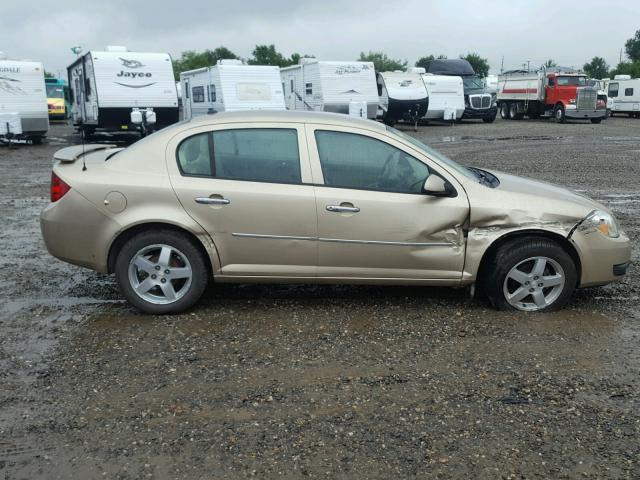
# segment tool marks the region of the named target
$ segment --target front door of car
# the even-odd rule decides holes
[[[378,278],[460,280],[464,264],[465,245],[462,227],[469,213],[468,201],[463,189],[456,181],[437,169],[427,158],[418,159],[418,154],[390,137],[374,131],[316,125],[307,127],[318,214],[318,277]],[[438,175],[449,181],[457,192],[456,196],[441,197],[426,195],[422,189],[428,174]]]
[[[234,276],[279,276],[314,277],[317,263],[317,230],[314,194],[303,128],[295,124],[264,124],[260,127],[232,124],[196,128],[171,140],[167,149],[167,164],[173,188],[186,211],[209,232],[218,251],[221,268],[217,275]]]

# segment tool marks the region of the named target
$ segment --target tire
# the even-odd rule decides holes
[[[139,233],[126,242],[117,254],[115,266],[116,280],[122,293],[130,303],[143,312],[153,314],[168,314],[181,312],[192,306],[199,300],[208,284],[209,272],[207,265],[208,260],[198,247],[185,235],[171,230],[158,230]],[[175,299],[170,299],[172,290]],[[140,292],[136,292],[136,286]]]
[[[593,118],[589,120],[592,122],[590,123],[595,124],[600,124],[602,120],[601,118]]]
[[[487,264],[484,282],[484,289],[492,305],[499,310],[521,310],[535,312],[547,312],[559,309],[569,301],[577,285],[577,271],[574,261],[565,250],[552,240],[538,237],[529,237],[508,242],[498,248]],[[544,266],[543,275],[538,275],[534,270],[536,266]],[[506,298],[508,294],[515,295],[511,301]]]
[[[505,102],[504,102],[500,104],[500,115],[502,119],[509,119],[509,104]]]
[[[40,145],[43,143],[44,137],[38,136],[32,136],[34,137],[29,137],[29,139],[33,145]]]
[[[512,102],[509,106],[509,118],[513,120],[519,119],[518,118],[517,104],[516,102]]]
[[[565,123],[566,121],[565,110],[564,106],[560,105],[557,105],[554,109],[554,120],[558,123]]]

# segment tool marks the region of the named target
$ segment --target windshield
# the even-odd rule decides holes
[[[557,86],[586,86],[586,77],[582,76],[558,76],[557,79]]]
[[[464,166],[461,165],[413,137],[402,132],[394,128],[386,126],[387,130],[399,136],[408,142],[431,158],[442,163],[469,178],[475,181],[480,181],[478,174]]]
[[[464,88],[471,89],[483,89],[485,86],[483,81],[481,78],[473,76],[469,76],[471,77],[462,77],[463,79]]]
[[[64,92],[62,87],[61,86],[51,85],[47,85],[46,88],[47,98],[64,98]]]

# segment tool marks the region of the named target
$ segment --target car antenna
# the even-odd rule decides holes
[[[85,153],[85,134],[86,130],[83,129],[81,136],[82,140],[82,150],[83,166],[82,170],[83,172],[87,170],[86,164]]]

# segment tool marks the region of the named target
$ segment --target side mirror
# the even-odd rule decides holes
[[[423,187],[423,192],[428,195],[440,197],[455,197],[457,194],[455,190],[451,184],[441,177],[434,174],[430,174],[425,181]]]

